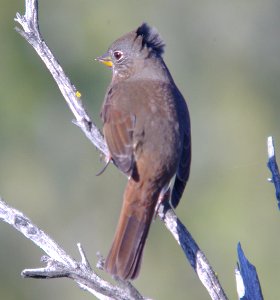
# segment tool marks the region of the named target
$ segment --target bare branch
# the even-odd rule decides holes
[[[278,207],[280,210],[280,176],[278,167],[277,163],[276,158],[274,147],[274,142],[272,137],[271,136],[267,138],[268,157],[268,161],[267,165],[270,170],[272,174],[272,178],[268,180],[273,183],[275,187],[276,196],[278,203]]]
[[[9,206],[0,198],[0,220],[4,221],[12,226],[17,230],[42,249],[48,256],[43,256],[42,261],[48,265],[44,268],[30,269],[26,269],[22,271],[22,276],[28,278],[69,278],[75,280],[81,288],[85,289],[96,296],[99,299],[120,299],[127,300],[131,299],[140,300],[146,299],[129,283],[125,284],[122,283],[121,286],[114,286],[102,279],[94,272],[93,272],[83,251],[80,244],[78,246],[80,253],[82,252],[82,261],[78,262],[72,258],[44,232],[31,222],[31,220],[19,211]]]
[[[24,270],[21,274],[25,277],[40,278],[53,278],[66,277],[74,279],[80,286],[96,295],[101,299],[144,299],[130,283],[119,282],[125,288],[123,289],[111,285],[103,280],[94,273],[91,269],[81,246],[78,246],[82,258],[82,262],[77,262],[69,256],[52,240],[48,236],[35,226],[21,213],[9,207],[2,201],[2,219],[18,229],[47,253],[49,257],[44,259],[47,264],[47,268],[31,269]],[[79,91],[74,87],[42,38],[39,30],[38,17],[38,0],[25,0],[26,10],[24,17],[17,13],[15,20],[22,26],[22,29],[15,28],[27,41],[33,47],[52,75],[75,118],[74,123],[80,127],[88,138],[105,157],[109,157],[109,151],[102,135],[85,110],[81,100]],[[161,205],[159,216],[166,226],[171,232],[183,250],[187,258],[210,295],[212,299],[227,299],[225,294],[214,272],[208,262],[205,256],[199,248],[188,231],[176,216],[173,210],[168,206]],[[124,296],[124,290],[127,292]]]
[[[257,272],[255,266],[250,263],[246,257],[241,247],[241,243],[238,243],[238,247],[237,248],[239,264],[237,266],[235,270],[237,289],[239,299],[246,299],[263,300],[263,297],[261,288]]]
[[[42,232],[37,227],[32,224],[30,220],[19,211],[15,209],[10,207],[2,200],[0,203],[0,219],[1,219],[12,226],[23,234],[29,239],[31,240],[38,246],[48,255],[58,262],[70,267],[76,267],[74,261],[67,255],[65,251],[54,242],[50,237],[46,235]]]
[[[38,18],[38,0],[25,0],[26,8],[25,16],[21,16],[18,12],[16,15],[15,21],[21,25],[23,29],[15,28],[27,41],[33,47],[52,75],[75,118],[74,123],[81,128],[90,141],[95,145],[97,149],[107,157],[109,156],[109,151],[102,135],[97,127],[93,123],[83,106],[80,96],[80,94],[77,90],[74,85],[72,85],[69,79],[64,72],[60,65],[51,52],[47,45],[42,38],[39,31]]]
[[[190,233],[177,217],[175,213],[169,205],[165,204],[165,207],[161,206],[158,212],[160,218],[176,240],[183,250],[188,260],[193,268],[197,274],[199,278],[213,300],[217,300],[219,299],[224,300],[228,299],[216,275],[208,261],[204,253],[202,252]]]

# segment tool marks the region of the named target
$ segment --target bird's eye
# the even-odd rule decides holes
[[[123,57],[123,53],[120,51],[116,51],[113,53],[116,60],[118,61]]]

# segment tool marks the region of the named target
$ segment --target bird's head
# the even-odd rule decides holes
[[[112,68],[114,77],[126,78],[130,77],[136,73],[142,68],[146,65],[146,60],[150,58],[160,58],[164,51],[164,44],[158,33],[155,29],[150,27],[145,23],[144,23],[135,30],[126,34],[115,41],[109,48],[107,52],[103,55],[96,59],[101,62],[107,66]]]

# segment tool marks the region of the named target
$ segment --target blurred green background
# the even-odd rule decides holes
[[[277,299],[279,294],[280,258],[280,213],[277,209],[273,186],[268,183],[266,140],[268,135],[274,135],[280,158],[280,41],[279,37],[280,19],[280,2],[276,0],[260,1],[218,1],[150,1],[146,0],[100,1],[49,0],[40,2],[40,27],[42,35],[72,81],[81,92],[88,111],[100,128],[99,113],[106,87],[111,79],[110,71],[94,61],[97,56],[103,54],[113,40],[146,21],[158,29],[166,43],[165,60],[175,80],[188,102],[192,120],[193,154],[191,177],[177,213],[208,257],[230,299],[237,299],[234,272],[237,258],[236,247],[239,240],[246,254],[257,268],[265,299]],[[51,76],[32,48],[14,29],[15,23],[13,19],[17,11],[24,13],[23,1],[4,1],[0,13],[0,195],[11,205],[21,210],[50,235],[74,257],[79,258],[76,243],[82,243],[93,266],[97,262],[96,251],[106,255],[111,243],[122,200],[126,179],[112,166],[100,177],[94,176],[103,165],[100,161],[99,154],[78,128],[71,123],[72,116]],[[146,296],[156,299],[210,299],[185,258],[181,251],[161,222],[156,220],[152,226],[145,252],[141,275],[134,284]],[[0,298],[6,300],[23,299],[92,299],[92,296],[82,291],[70,280],[35,281],[20,278],[20,273],[23,268],[39,267],[42,251],[6,224],[0,222]]]

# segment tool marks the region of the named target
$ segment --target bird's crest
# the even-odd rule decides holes
[[[152,50],[159,56],[163,55],[165,45],[159,34],[155,28],[151,28],[147,23],[143,23],[136,31],[136,37],[141,36],[142,38],[142,47],[146,47]]]

